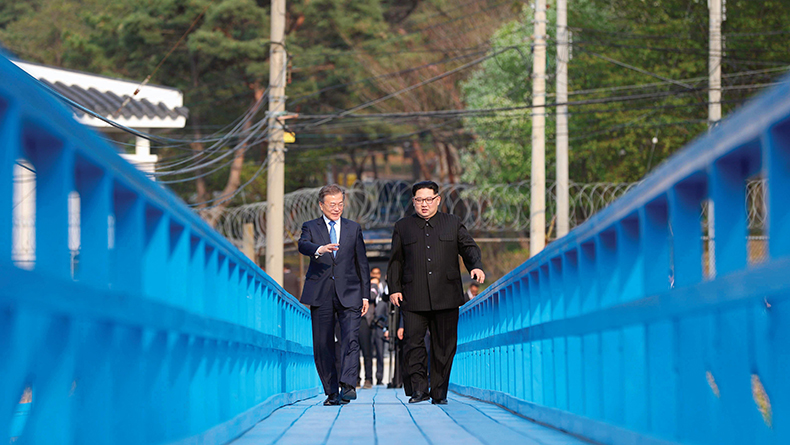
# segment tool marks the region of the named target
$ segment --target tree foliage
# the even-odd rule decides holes
[[[569,62],[570,178],[577,182],[627,182],[639,180],[651,169],[707,129],[708,73],[708,9],[705,1],[657,0],[570,0],[569,5],[569,23],[573,36],[573,59]],[[790,16],[790,5],[780,2],[729,1],[727,5],[727,18],[723,26],[725,48],[722,64],[724,92],[722,107],[725,115],[760,89],[749,85],[771,82],[789,66],[785,50],[790,34],[784,28]],[[529,109],[498,116],[467,119],[465,126],[478,136],[467,155],[465,179],[472,182],[497,183],[528,179],[531,139]],[[517,63],[518,56],[514,53],[486,62],[477,73],[464,83],[464,98],[469,108],[524,106],[531,102],[531,84],[527,69]],[[517,22],[505,24],[495,35],[492,49],[513,44],[517,35],[528,36],[532,31],[531,14],[528,10]],[[554,176],[554,106],[547,108],[547,177]],[[548,73],[549,104],[553,90],[554,58],[551,42],[557,42],[551,25]]]
[[[355,114],[511,107],[527,107],[531,102],[531,57],[532,13],[528,3],[516,0],[288,0],[286,48],[289,56],[287,109],[303,116],[334,114],[355,108]],[[225,130],[252,106],[268,85],[269,29],[269,1],[259,0],[20,0],[0,2],[0,43],[26,60],[141,81],[153,73],[151,81],[183,90],[190,117],[183,138],[198,139]],[[569,64],[571,179],[580,182],[636,180],[707,128],[708,12],[705,0],[569,0],[569,25],[573,32],[573,58]],[[328,166],[344,165],[360,174],[376,153],[403,152],[414,160],[419,175],[443,181],[498,183],[529,179],[531,127],[529,108],[514,111],[447,119],[409,118],[329,119],[316,126],[317,119],[302,118],[286,123],[297,131],[297,143],[288,146],[286,178],[288,190],[324,183]],[[757,90],[749,85],[771,82],[790,62],[786,54],[790,5],[782,1],[728,0],[724,26],[725,50],[723,62],[725,115]],[[265,144],[248,147],[229,168],[170,187],[191,202],[202,202],[249,180],[266,154]],[[552,103],[555,52],[554,9],[549,8],[548,103]],[[228,204],[265,198],[265,176],[260,176]],[[554,107],[547,107],[547,177],[553,177]],[[185,147],[154,147],[163,160],[183,155]],[[513,46],[479,64],[473,62]],[[183,35],[186,39],[162,62]],[[225,151],[237,141],[226,141]],[[199,143],[190,149],[205,150]]]

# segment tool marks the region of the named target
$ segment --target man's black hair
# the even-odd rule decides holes
[[[439,194],[439,188],[438,184],[432,181],[428,180],[427,181],[423,181],[415,183],[412,188],[412,195],[416,197],[416,192],[421,189],[431,189],[435,194]]]

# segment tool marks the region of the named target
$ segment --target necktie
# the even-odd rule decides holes
[[[338,240],[337,235],[335,228],[336,221],[329,221],[330,227],[330,233],[329,231],[330,238],[330,242],[333,244],[337,244]],[[336,255],[336,251],[332,251],[333,257],[337,256]]]

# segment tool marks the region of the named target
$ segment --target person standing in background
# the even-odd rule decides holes
[[[385,362],[384,364],[385,344],[385,333],[388,333],[389,300],[384,298],[380,293],[375,296],[371,295],[371,300],[376,301],[370,310],[374,313],[373,321],[371,325],[371,338],[374,355],[376,359],[376,385],[383,385]],[[379,281],[379,279],[374,277],[370,281],[380,284],[379,290],[383,287]]]
[[[285,264],[283,270],[283,288],[290,294],[299,299],[300,289],[300,285],[298,276],[292,272],[290,265]]]
[[[382,273],[380,267],[373,267],[371,270],[371,278],[376,278],[378,281],[379,294],[383,299],[388,300],[389,298],[389,290],[386,281],[382,279]]]
[[[363,363],[365,380],[361,388],[366,389],[372,388],[373,382],[373,360],[374,356],[373,347],[373,325],[375,317],[374,312],[376,298],[379,298],[379,288],[377,280],[371,276],[370,293],[370,304],[369,309],[362,319],[360,325],[359,336],[359,340]]]
[[[465,300],[466,302],[470,301],[476,297],[479,293],[479,284],[475,282],[472,282],[469,286],[468,290],[465,294]]]

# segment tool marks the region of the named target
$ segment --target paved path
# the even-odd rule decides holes
[[[279,408],[236,441],[233,445],[286,444],[370,444],[382,445],[485,444],[496,445],[515,444],[538,445],[590,445],[581,440],[527,420],[497,406],[450,393],[448,405],[438,406],[425,402],[418,404],[408,404],[408,399],[401,390],[374,387],[368,390],[358,389],[358,399],[340,407],[323,407],[324,397],[316,397]]]

